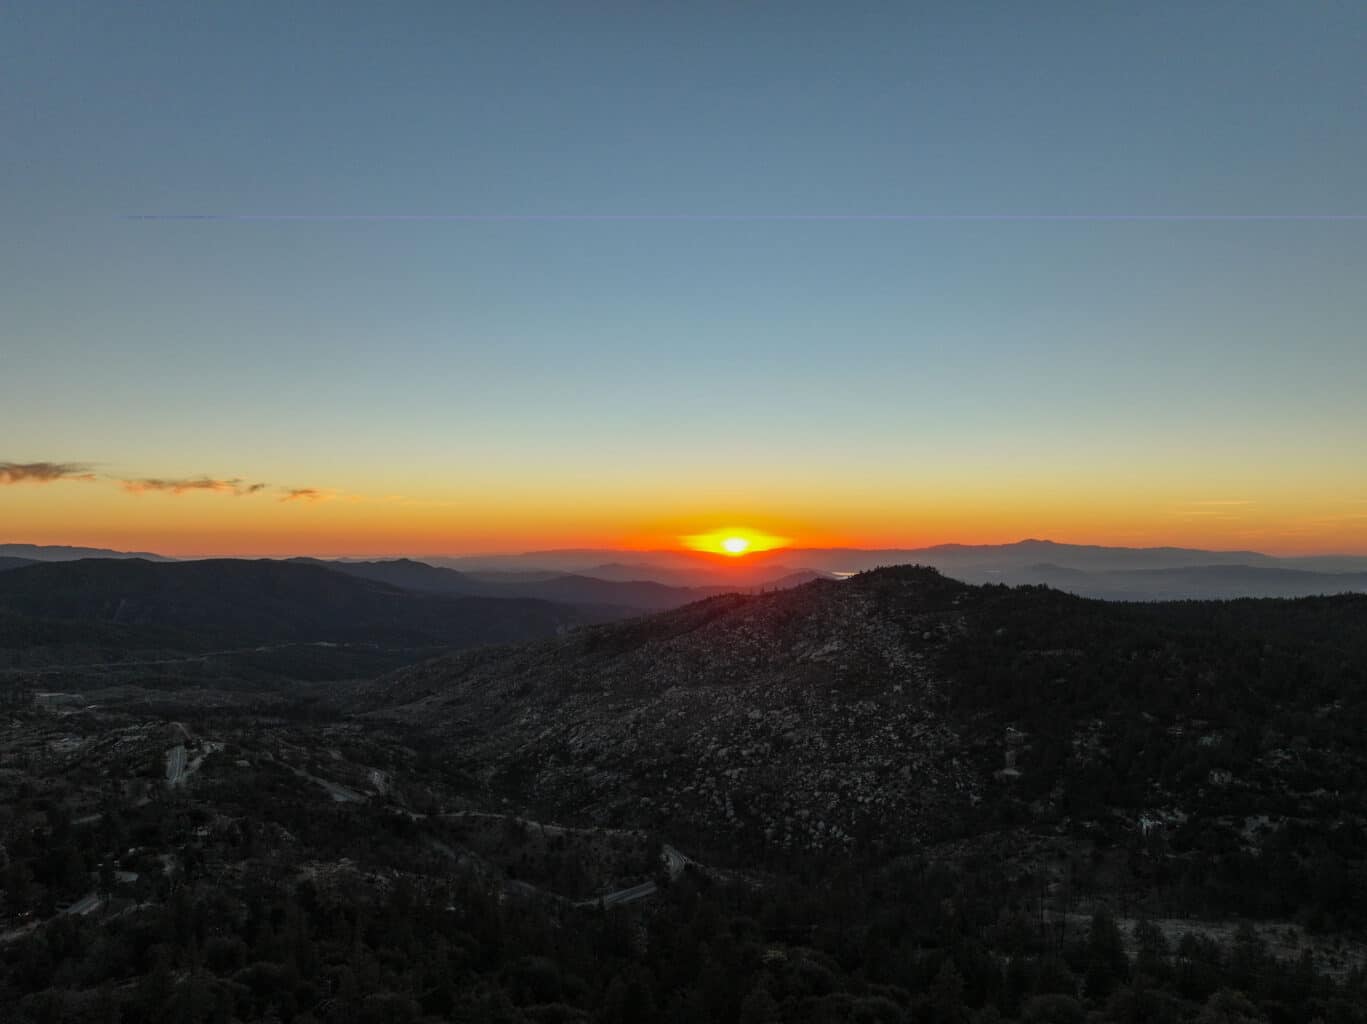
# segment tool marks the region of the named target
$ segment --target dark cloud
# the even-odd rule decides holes
[[[125,479],[120,482],[128,493],[139,494],[150,492],[162,492],[178,495],[191,491],[207,491],[217,493],[227,493],[239,496],[256,493],[269,485],[262,483],[245,484],[240,478],[220,479],[203,476],[190,478],[153,478]]]
[[[25,482],[44,483],[62,480],[94,480],[95,476],[86,464],[43,462],[28,463],[0,462],[0,485],[16,484]]]

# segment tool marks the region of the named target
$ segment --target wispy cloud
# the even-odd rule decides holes
[[[1253,501],[1245,499],[1204,499],[1186,501],[1169,510],[1169,514],[1179,516],[1187,519],[1200,518],[1222,520],[1231,520],[1237,518],[1242,512],[1255,504]]]
[[[203,476],[186,478],[150,478],[124,479],[120,481],[124,489],[130,493],[137,494],[152,492],[161,492],[179,495],[193,491],[206,491],[216,493],[226,493],[238,496],[253,494],[265,489],[268,485],[264,483],[246,483],[239,478],[221,479]]]
[[[32,463],[0,462],[0,485],[7,485],[23,483],[46,483],[63,480],[72,480],[93,481],[95,477],[88,465],[81,463],[36,462]]]
[[[409,508],[447,508],[459,506],[463,503],[453,500],[427,499],[414,498],[403,495],[387,495],[375,500],[389,504],[394,504]],[[357,501],[367,500],[360,496],[351,496],[348,500]]]
[[[88,463],[46,461],[27,463],[0,461],[0,486],[24,483],[48,483],[66,480],[93,481],[102,480],[114,482],[131,495],[155,493],[178,496],[196,492],[244,497],[258,494],[272,488],[268,482],[251,481],[240,477],[221,477],[206,475],[174,477],[128,477],[112,474],[97,474]],[[315,487],[279,487],[280,501],[312,503],[335,500],[356,501],[364,500],[361,496],[344,494],[335,490]]]
[[[292,502],[296,501],[311,502],[325,501],[335,497],[332,493],[315,488],[305,487],[303,488],[288,488],[284,489],[283,495],[280,499],[281,502]]]

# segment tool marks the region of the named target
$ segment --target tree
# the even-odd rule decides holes
[[[742,1002],[740,1014],[740,1024],[771,1024],[779,1020],[779,1006],[766,986],[761,982],[755,986]]]
[[[1229,972],[1234,984],[1244,991],[1252,991],[1262,982],[1266,965],[1270,959],[1265,942],[1251,925],[1244,921],[1236,930],[1230,952]]]
[[[1169,944],[1161,929],[1150,921],[1142,919],[1136,923],[1133,934],[1138,950],[1136,965],[1136,973],[1145,975],[1156,980],[1165,980],[1171,973],[1169,958],[1170,953]]]
[[[1267,1019],[1242,992],[1230,989],[1221,989],[1210,996],[1196,1019],[1197,1024],[1266,1024]]]
[[[958,1024],[965,1020],[966,1014],[963,999],[963,980],[952,959],[946,958],[942,964],[932,984],[930,998],[932,1014],[935,1024]]]
[[[1021,1015],[1021,1024],[1083,1024],[1086,1020],[1086,1013],[1080,1003],[1074,998],[1058,994],[1035,996],[1026,1005]]]
[[[624,979],[621,975],[614,978],[605,993],[600,1019],[606,1024],[648,1024],[656,1019],[656,1009],[649,977],[637,969]]]
[[[1084,983],[1086,996],[1091,999],[1104,1000],[1119,982],[1123,981],[1128,973],[1128,962],[1124,952],[1121,934],[1109,912],[1103,909],[1094,913],[1087,941],[1087,963]]]

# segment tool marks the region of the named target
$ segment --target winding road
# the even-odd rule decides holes
[[[653,881],[647,881],[633,886],[608,893],[591,900],[577,902],[576,906],[599,906],[606,907],[631,903],[652,896],[658,892],[658,884]],[[692,861],[675,848],[668,844],[663,844],[660,857],[664,862],[671,881],[676,880]]]

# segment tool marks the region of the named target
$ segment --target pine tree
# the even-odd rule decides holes
[[[946,958],[942,964],[932,984],[930,996],[932,1014],[935,1024],[961,1024],[966,1018],[966,1012],[963,1000],[963,980],[952,959]]]

